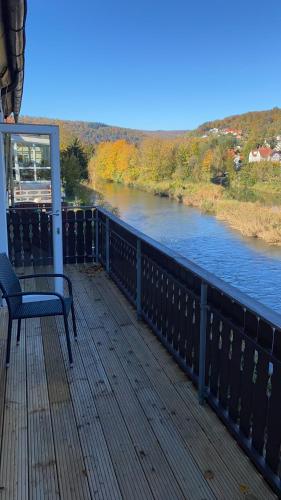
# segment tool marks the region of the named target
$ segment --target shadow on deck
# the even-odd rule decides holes
[[[135,312],[115,286],[102,271],[94,273],[91,266],[66,266],[65,271],[73,281],[79,341],[73,344],[74,368],[69,368],[62,318],[25,321],[20,346],[16,347],[15,333],[12,344],[11,363],[6,376],[4,365],[6,330],[6,312],[1,310],[1,378],[0,382],[1,436],[0,499],[89,499],[184,499],[268,499],[276,497],[209,407],[199,407],[196,392],[191,383],[147,327],[137,321]]]

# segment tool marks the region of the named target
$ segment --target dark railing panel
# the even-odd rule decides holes
[[[136,248],[133,246],[114,230],[110,230],[110,270],[112,275],[114,275],[115,279],[124,290],[130,299],[135,303],[136,297]]]
[[[105,267],[106,261],[106,219],[105,215],[99,212],[98,213],[98,218],[99,216],[98,225],[98,235],[99,246],[97,250],[98,252],[98,259]]]
[[[64,251],[64,256],[65,262],[70,264],[72,263],[76,263],[76,235],[75,231],[76,227],[75,226],[75,211],[73,210],[68,210],[66,213],[67,217],[66,218],[66,223],[64,229],[66,233],[67,248],[67,252],[65,253]]]
[[[52,264],[53,260],[52,239],[52,217],[49,211],[45,208],[37,208],[24,208],[10,209],[7,214],[8,224],[8,234],[9,252],[12,263],[16,267],[23,266]],[[95,207],[83,208],[70,208],[64,207],[62,210],[62,223],[63,253],[64,263],[76,263],[93,262],[95,258],[95,215],[96,211]]]
[[[52,220],[50,215],[47,212],[43,211],[40,213],[40,217],[41,247],[41,258],[38,264],[47,265],[51,264],[53,259],[52,260],[53,255],[52,242]]]
[[[79,257],[82,262],[92,262],[95,258],[95,224],[96,210],[92,208],[83,210],[84,216],[83,224],[84,232],[84,260],[81,259],[82,256]]]

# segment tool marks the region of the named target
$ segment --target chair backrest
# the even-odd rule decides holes
[[[20,282],[6,254],[1,252],[0,257],[0,288],[3,294],[8,294],[6,295],[18,293],[22,291],[21,289]],[[22,297],[7,299],[8,308],[9,306],[12,312],[22,301]]]

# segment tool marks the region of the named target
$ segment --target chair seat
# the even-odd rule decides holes
[[[20,303],[13,314],[13,319],[23,318],[21,319],[27,318],[52,316],[57,315],[62,315],[63,313],[62,305],[60,299],[37,301]],[[68,315],[72,304],[72,297],[65,297],[64,300],[67,315]]]

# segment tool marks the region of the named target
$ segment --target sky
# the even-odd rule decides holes
[[[78,0],[27,0],[25,84],[21,113],[26,115],[99,122],[132,128],[152,130],[161,129],[170,130],[191,129],[206,121],[248,111],[268,109],[277,106],[281,107],[281,67],[280,60],[281,38],[280,34],[281,16],[281,0],[238,0],[234,1],[220,0]]]

